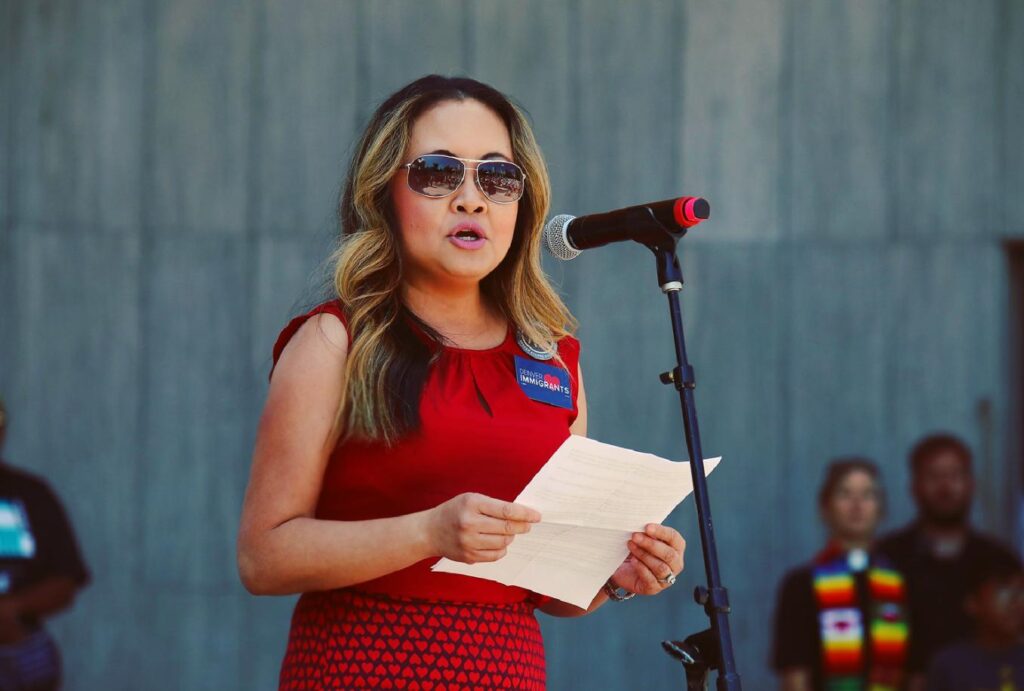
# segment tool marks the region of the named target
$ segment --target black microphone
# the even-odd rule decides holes
[[[575,258],[583,250],[625,240],[642,240],[650,231],[653,221],[669,232],[684,231],[710,217],[710,204],[702,197],[681,197],[628,207],[604,213],[576,217],[569,215],[557,215],[548,222],[544,230],[545,242],[550,252],[559,259],[568,260]]]

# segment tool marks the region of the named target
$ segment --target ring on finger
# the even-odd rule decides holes
[[[676,575],[670,570],[667,576],[662,579],[658,579],[658,582],[668,587],[674,585],[676,581]]]

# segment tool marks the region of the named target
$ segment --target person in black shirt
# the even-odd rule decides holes
[[[877,466],[865,458],[834,460],[827,468],[825,480],[819,492],[819,509],[829,532],[829,545],[808,564],[789,572],[782,581],[776,606],[772,665],[780,677],[783,691],[896,691],[903,682],[907,635],[904,586],[901,575],[881,556],[872,549],[875,532],[884,512],[884,498]]]
[[[89,575],[81,557],[71,528],[60,502],[44,480],[9,466],[0,458],[0,691],[49,691],[60,687],[60,661],[55,644],[42,625],[45,618],[70,606],[77,591],[89,581]],[[7,413],[0,401],[0,451],[6,434]]]
[[[910,453],[912,492],[918,511],[917,519],[904,528],[885,537],[879,542],[879,549],[889,557],[906,576],[909,595],[910,620],[912,629],[909,664],[913,677],[910,689],[921,689],[924,684],[924,672],[936,650],[971,634],[972,622],[964,606],[970,587],[973,573],[984,569],[1020,568],[1020,560],[1015,554],[995,540],[974,530],[969,521],[974,485],[971,451],[961,440],[949,434],[934,434],[919,441]]]

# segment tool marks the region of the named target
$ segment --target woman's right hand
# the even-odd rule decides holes
[[[516,535],[528,532],[532,524],[541,521],[540,513],[526,506],[500,500],[476,493],[463,493],[436,507],[429,512],[429,534],[434,553],[458,562],[470,563],[495,561],[505,556],[507,548]]]

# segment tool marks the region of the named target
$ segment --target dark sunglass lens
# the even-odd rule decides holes
[[[450,194],[460,185],[464,171],[463,163],[456,159],[441,155],[428,155],[417,158],[409,167],[409,185],[411,189],[424,195],[441,197]]]
[[[478,178],[483,192],[492,200],[501,203],[513,202],[521,198],[523,193],[525,180],[521,169],[514,164],[507,162],[496,161],[480,163],[478,169]]]

